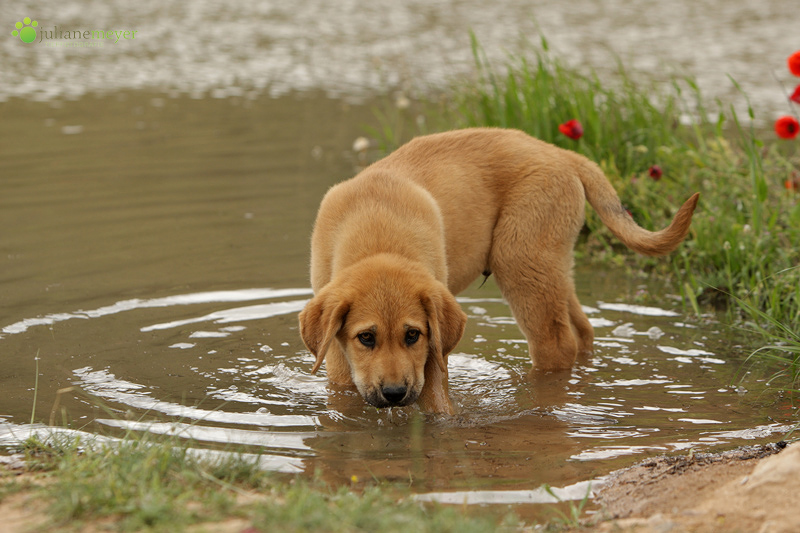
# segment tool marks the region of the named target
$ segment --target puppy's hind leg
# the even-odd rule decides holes
[[[568,297],[565,293],[566,285],[559,275],[551,273],[546,275],[539,271],[529,271],[522,275],[509,273],[503,274],[497,272],[497,282],[512,311],[516,322],[528,341],[529,352],[534,368],[538,370],[565,370],[571,368],[575,361],[580,348],[586,347],[583,341],[579,343],[571,318],[571,308]]]
[[[594,335],[592,326],[582,309],[581,305],[574,291],[573,285],[569,302],[569,313],[573,329],[577,339],[578,345],[578,355],[588,355],[592,353],[593,349],[593,343]]]
[[[540,370],[565,370],[572,367],[579,352],[591,351],[592,337],[591,325],[582,310],[575,294],[572,276],[572,259],[571,250],[573,229],[566,224],[548,226],[546,231],[539,230],[532,224],[523,224],[517,219],[511,219],[506,227],[501,220],[496,228],[491,257],[491,267],[499,286],[528,342],[530,354],[534,368]]]

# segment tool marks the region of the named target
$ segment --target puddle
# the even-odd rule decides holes
[[[313,359],[299,340],[296,315],[310,296],[307,277],[308,239],[318,203],[328,186],[354,173],[353,141],[373,119],[371,109],[321,97],[206,100],[176,97],[154,106],[152,93],[121,93],[103,98],[89,97],[57,106],[24,101],[0,104],[3,190],[0,207],[0,329],[0,444],[12,445],[33,432],[60,431],[117,438],[128,432],[173,435],[203,450],[225,451],[237,446],[260,455],[265,468],[321,476],[335,484],[367,483],[376,478],[410,483],[419,498],[462,503],[527,503],[544,500],[541,484],[561,487],[560,498],[584,497],[587,482],[648,455],[694,449],[721,449],[781,436],[796,413],[787,401],[765,394],[761,376],[748,374],[740,387],[729,386],[746,353],[720,325],[693,322],[662,286],[621,273],[578,268],[577,290],[596,332],[595,354],[570,372],[530,381],[527,348],[495,284],[475,285],[458,299],[470,318],[464,338],[450,358],[452,396],[460,412],[456,417],[422,416],[413,409],[374,410],[357,397],[328,391],[324,374],[310,375]],[[27,424],[35,407],[35,417],[63,430]],[[82,132],[66,135],[60,126],[81,123]],[[39,375],[36,404],[33,399],[36,371]]]

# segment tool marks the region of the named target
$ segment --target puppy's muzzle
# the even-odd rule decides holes
[[[418,394],[404,384],[384,384],[379,387],[377,387],[365,396],[366,401],[377,408],[404,406],[408,405],[416,401]]]

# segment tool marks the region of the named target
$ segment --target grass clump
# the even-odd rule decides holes
[[[76,439],[63,437],[54,439],[28,441],[26,449],[31,469],[48,471],[52,474],[42,490],[51,504],[50,510],[54,523],[60,525],[99,520],[112,520],[120,530],[175,530],[188,524],[218,519],[228,515],[234,508],[236,492],[233,483],[249,489],[258,488],[266,483],[266,477],[243,457],[232,454],[223,461],[205,461],[191,454],[188,447],[175,445],[172,441],[155,442],[148,439],[128,440],[102,445],[95,443],[84,446]]]
[[[144,436],[106,444],[86,443],[67,437],[29,440],[25,446],[28,470],[46,476],[44,481],[15,488],[3,487],[0,496],[23,491],[34,492],[37,500],[47,502],[49,520],[48,527],[63,530],[79,530],[100,525],[105,529],[125,531],[179,531],[197,527],[222,528],[233,520],[236,530],[261,531],[395,531],[402,527],[415,531],[490,532],[522,526],[514,515],[500,516],[484,513],[480,516],[471,516],[457,509],[415,502],[404,488],[372,486],[357,491],[346,487],[333,489],[318,481],[267,473],[259,467],[258,456],[237,453],[199,454],[186,443],[172,439],[158,440]]]
[[[685,143],[695,132],[678,128],[680,100],[667,92],[655,97],[652,89],[644,90],[633,81],[619,62],[618,86],[612,88],[600,80],[595,73],[580,73],[550,55],[546,39],[541,40],[541,50],[535,52],[533,60],[523,56],[510,59],[503,74],[499,74],[491,65],[473,35],[472,42],[478,77],[474,84],[456,88],[454,116],[461,127],[486,126],[521,129],[542,140],[583,154],[595,161],[604,163],[604,169],[615,177],[634,175],[649,169],[660,157]],[[577,142],[560,133],[557,126],[571,119],[578,119],[585,129],[583,135]],[[695,84],[692,89],[699,92]]]
[[[751,307],[745,302],[739,302],[743,307],[747,308],[749,313],[753,316],[760,317],[759,321],[754,323],[753,327],[759,329],[763,336],[769,343],[762,346],[750,354],[747,360],[764,360],[774,363],[783,369],[771,377],[770,384],[778,383],[781,388],[796,393],[800,393],[800,332],[789,328],[784,324],[776,320],[762,311]],[[791,433],[797,430],[799,426],[795,426]]]

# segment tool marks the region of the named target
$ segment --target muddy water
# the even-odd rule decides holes
[[[225,449],[238,444],[261,454],[265,467],[285,472],[320,473],[334,483],[359,484],[374,478],[406,481],[424,498],[458,502],[521,503],[543,501],[542,483],[568,488],[563,497],[584,496],[586,482],[645,455],[689,449],[715,449],[780,437],[794,412],[787,403],[764,392],[763,373],[747,374],[740,386],[730,387],[745,352],[720,324],[691,321],[668,289],[621,272],[577,270],[579,296],[596,329],[596,353],[572,371],[531,382],[525,344],[494,284],[474,285],[459,298],[470,319],[465,337],[450,358],[452,395],[461,412],[455,417],[423,416],[411,409],[374,410],[355,397],[328,394],[324,374],[310,375],[312,359],[297,335],[296,315],[309,297],[307,274],[308,239],[318,201],[329,185],[351,175],[360,162],[350,147],[365,125],[376,125],[370,107],[349,105],[314,94],[276,99],[256,96],[206,99],[125,92],[50,104],[13,100],[0,105],[0,392],[0,440],[12,444],[41,427],[28,425],[35,407],[35,420],[78,431],[119,437],[124,431],[176,434],[204,448]]]

